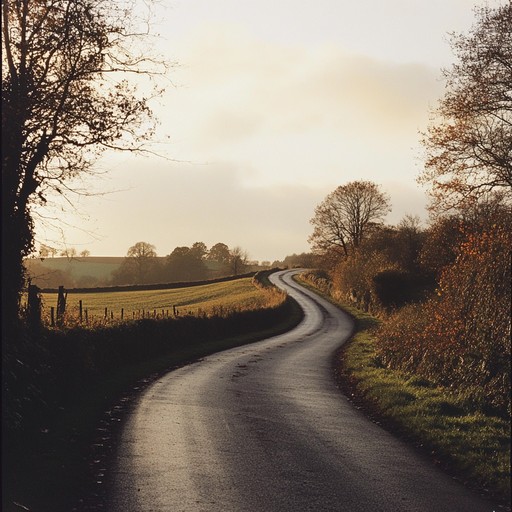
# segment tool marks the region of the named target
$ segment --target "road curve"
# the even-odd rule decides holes
[[[283,271],[272,275],[273,281],[297,300],[306,313],[303,322],[291,332],[253,344],[217,354],[164,375],[142,394],[126,421],[115,458],[106,509],[112,512],[174,512],[335,511],[358,512],[492,512],[492,505],[453,481],[399,440],[369,421],[340,394],[333,381],[332,354],[351,335],[352,320],[335,307],[292,281],[293,271]]]

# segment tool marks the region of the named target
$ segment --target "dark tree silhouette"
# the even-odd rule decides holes
[[[185,281],[193,281],[206,279],[208,274],[208,270],[202,258],[202,251],[198,250],[197,243],[192,248],[186,247],[176,247],[173,251],[167,258],[165,268],[166,277],[170,282]]]
[[[138,283],[145,284],[148,282],[148,278],[156,260],[157,255],[155,246],[145,242],[137,242],[134,246],[130,247],[127,253],[127,259],[134,268],[136,277]]]
[[[113,274],[113,284],[147,284],[154,281],[156,277],[158,281],[158,263],[156,249],[154,245],[146,242],[138,242],[128,249],[127,254],[120,267]]]
[[[190,249],[193,254],[197,259],[201,260],[205,258],[208,252],[208,250],[206,244],[202,242],[195,242]]]
[[[23,284],[23,260],[33,249],[33,225],[34,206],[44,204],[50,192],[59,193],[69,198],[70,182],[93,171],[93,161],[104,149],[140,150],[153,131],[152,114],[148,106],[148,98],[138,94],[135,87],[127,81],[130,72],[138,76],[164,73],[166,65],[147,58],[147,48],[133,43],[148,34],[148,26],[134,15],[134,2],[127,0],[112,2],[105,0],[3,0],[2,5],[2,278],[2,318],[11,324],[18,314],[20,292]]]
[[[229,263],[230,258],[230,254],[229,247],[225,244],[219,242],[211,247],[208,253],[208,259],[214,261],[221,263],[225,263],[225,264]]]

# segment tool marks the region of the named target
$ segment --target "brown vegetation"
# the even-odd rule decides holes
[[[511,203],[512,191],[512,107],[510,94],[512,59],[512,3],[494,9],[486,7],[477,10],[477,23],[468,35],[453,36],[452,43],[458,62],[446,73],[447,87],[424,141],[427,152],[426,168],[420,179],[431,186],[431,211],[435,212],[428,227],[423,231],[412,217],[405,218],[397,227],[379,225],[363,231],[357,241],[345,235],[342,252],[332,250],[340,219],[346,218],[344,209],[336,207],[327,210],[322,203],[317,210],[312,238],[315,248],[322,256],[329,283],[319,282],[334,296],[381,317],[383,321],[376,340],[376,349],[380,364],[388,368],[406,371],[447,387],[496,414],[510,416],[511,291],[512,213]],[[324,243],[318,244],[318,233],[328,234]]]

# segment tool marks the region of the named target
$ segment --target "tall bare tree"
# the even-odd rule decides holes
[[[3,0],[2,5],[2,307],[3,319],[8,322],[16,317],[23,280],[23,259],[32,251],[34,206],[46,203],[50,191],[62,194],[68,199],[70,181],[92,171],[95,158],[105,149],[140,150],[153,131],[153,120],[148,100],[159,91],[151,89],[147,96],[137,93],[137,88],[127,79],[134,74],[138,77],[165,73],[166,64],[148,58],[142,40],[148,33],[147,25],[135,15],[139,7],[137,0]]]
[[[483,7],[476,10],[477,22],[468,34],[453,34],[451,43],[457,62],[449,69],[443,71],[446,82],[445,93],[434,113],[435,117],[423,139],[426,155],[426,167],[418,181],[431,185],[432,211],[439,212],[462,207],[491,192],[500,193],[512,202],[512,3],[507,2],[496,8]]]
[[[350,250],[359,246],[371,225],[382,221],[384,217],[391,209],[389,199],[385,193],[381,191],[378,185],[372,182],[362,180],[351,182],[337,188],[325,198],[325,200],[316,207],[314,216],[310,221],[314,228],[313,232],[309,239],[314,251],[318,253],[324,253],[335,251],[347,256]]]
[[[233,275],[238,275],[244,272],[248,265],[248,256],[247,252],[240,247],[237,246],[230,250],[230,257],[229,261],[230,269]]]

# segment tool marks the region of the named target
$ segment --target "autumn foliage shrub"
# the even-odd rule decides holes
[[[349,300],[361,309],[375,313],[385,308],[377,291],[375,284],[375,277],[384,272],[398,271],[397,265],[389,260],[386,255],[381,252],[357,251],[339,263],[333,272],[333,283],[334,295],[336,299],[345,300]]]
[[[484,231],[467,233],[458,248],[455,262],[444,269],[436,295],[421,305],[408,306],[390,317],[381,327],[378,334],[377,349],[382,363],[389,367],[413,372],[438,383],[472,395],[478,400],[501,412],[510,411],[511,282],[511,260],[512,234],[505,222],[488,226]]]

